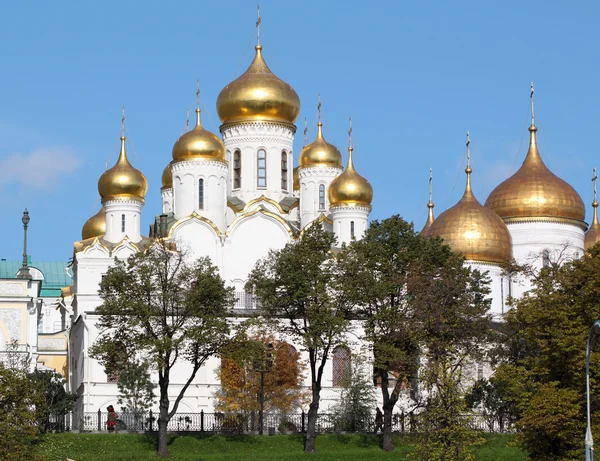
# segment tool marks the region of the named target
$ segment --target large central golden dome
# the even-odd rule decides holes
[[[300,112],[300,101],[298,95],[291,86],[274,75],[266,64],[262,55],[262,46],[257,44],[254,60],[244,74],[226,86],[219,95],[217,101],[217,112],[223,124],[245,121],[273,121],[293,124]]]
[[[116,164],[111,168],[103,173],[98,182],[98,190],[103,201],[119,198],[131,198],[143,201],[147,191],[147,180],[143,173],[133,167],[128,160],[125,147],[125,137],[121,136],[121,143],[120,154]]]
[[[348,163],[346,169],[329,184],[328,195],[330,207],[339,206],[370,206],[373,198],[373,190],[368,180],[358,174],[354,168],[352,157],[353,148],[349,147]]]
[[[183,134],[176,142],[172,150],[172,154],[173,162],[177,162],[194,159],[210,159],[225,162],[225,147],[219,137],[202,127],[200,113],[200,109],[196,109],[196,125],[194,129]]]
[[[466,170],[467,176],[466,188],[463,196],[458,203],[438,216],[425,231],[424,236],[439,236],[456,252],[463,254],[466,260],[500,264],[512,260],[512,239],[507,227],[500,217],[489,208],[480,204],[473,194],[470,176],[472,171],[469,165]]]
[[[529,129],[530,133],[530,141],[528,153],[520,169],[512,176],[493,189],[485,204],[492,209],[503,219],[512,221],[527,220],[527,218],[543,218],[550,219],[554,218],[576,220],[585,226],[585,206],[579,194],[566,182],[552,173],[543,162],[538,150],[536,138],[537,127],[532,124]]]
[[[318,122],[317,136],[314,142],[304,147],[300,154],[299,161],[299,165],[301,168],[306,167],[311,167],[318,166],[342,168],[342,157],[340,151],[333,145],[329,143],[324,139],[322,131],[322,123]]]

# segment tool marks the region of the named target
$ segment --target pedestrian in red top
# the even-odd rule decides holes
[[[108,414],[107,425],[107,429],[109,432],[113,432],[118,433],[117,422],[118,415],[115,411],[113,406],[109,405],[107,408]]]

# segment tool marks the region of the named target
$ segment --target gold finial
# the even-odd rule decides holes
[[[596,169],[594,166],[593,171],[593,176],[592,180],[593,184],[593,196],[594,198],[592,206],[596,208],[598,207],[597,196],[596,182],[598,178]]]
[[[352,120],[350,116],[349,121],[349,129],[348,133],[349,137],[349,147],[352,148]]]
[[[532,81],[530,84],[530,91],[531,111],[531,126],[535,126],[534,119],[535,112],[534,109],[534,84]]]
[[[125,113],[124,104],[122,107],[122,118],[121,123],[122,121],[121,132],[122,136],[125,136]]]
[[[304,123],[304,145],[305,147],[308,143],[307,140],[308,126],[307,122],[307,118],[305,116]]]
[[[197,79],[197,85],[196,98],[196,102],[197,108],[200,108],[200,86],[199,79]]]
[[[428,215],[427,220],[421,232],[422,235],[426,235],[428,230],[434,222],[435,218],[433,208],[434,210],[434,206],[432,198],[432,183],[433,179],[432,172],[432,168],[430,168],[429,175],[429,201],[427,205],[428,211]]]
[[[257,45],[260,45],[260,25],[261,21],[260,10],[260,5],[257,5],[257,19],[256,23],[257,33]]]
[[[432,168],[430,168],[429,175],[429,199],[428,208],[433,208],[434,206],[432,200],[432,183],[433,179],[432,174]]]
[[[321,109],[322,105],[320,93],[319,91],[318,96],[318,104],[317,108],[318,116],[318,122],[321,123]]]
[[[186,117],[185,132],[189,131],[190,112],[190,111],[188,108],[186,111]]]
[[[465,194],[471,193],[471,175],[472,171],[471,164],[471,159],[470,144],[471,144],[469,131],[466,132],[466,136],[467,142],[466,140],[467,154],[467,166],[465,170],[465,172],[467,175],[467,182],[465,192]]]

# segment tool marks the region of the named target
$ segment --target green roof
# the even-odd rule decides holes
[[[28,256],[28,263],[29,267],[39,270],[43,275],[41,291],[41,297],[59,297],[61,293],[61,288],[73,284],[73,280],[67,273],[72,274],[70,267],[68,262],[39,262],[31,261]],[[22,265],[22,261],[9,261],[2,259],[0,262],[0,278],[15,278]]]

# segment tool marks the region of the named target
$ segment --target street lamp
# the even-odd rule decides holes
[[[264,406],[264,373],[271,371],[273,364],[272,352],[273,350],[273,344],[269,343],[266,348],[263,352],[263,357],[260,359],[255,359],[253,362],[253,370],[260,373],[261,380],[260,385],[260,390],[259,401],[260,405],[259,414],[259,435],[263,435],[264,423],[263,424]]]
[[[591,421],[590,398],[589,370],[590,366],[590,357],[594,340],[598,336],[600,336],[600,318],[591,325],[586,348],[586,388],[587,422],[587,426],[585,440],[585,461],[593,461],[593,440],[591,430]]]

